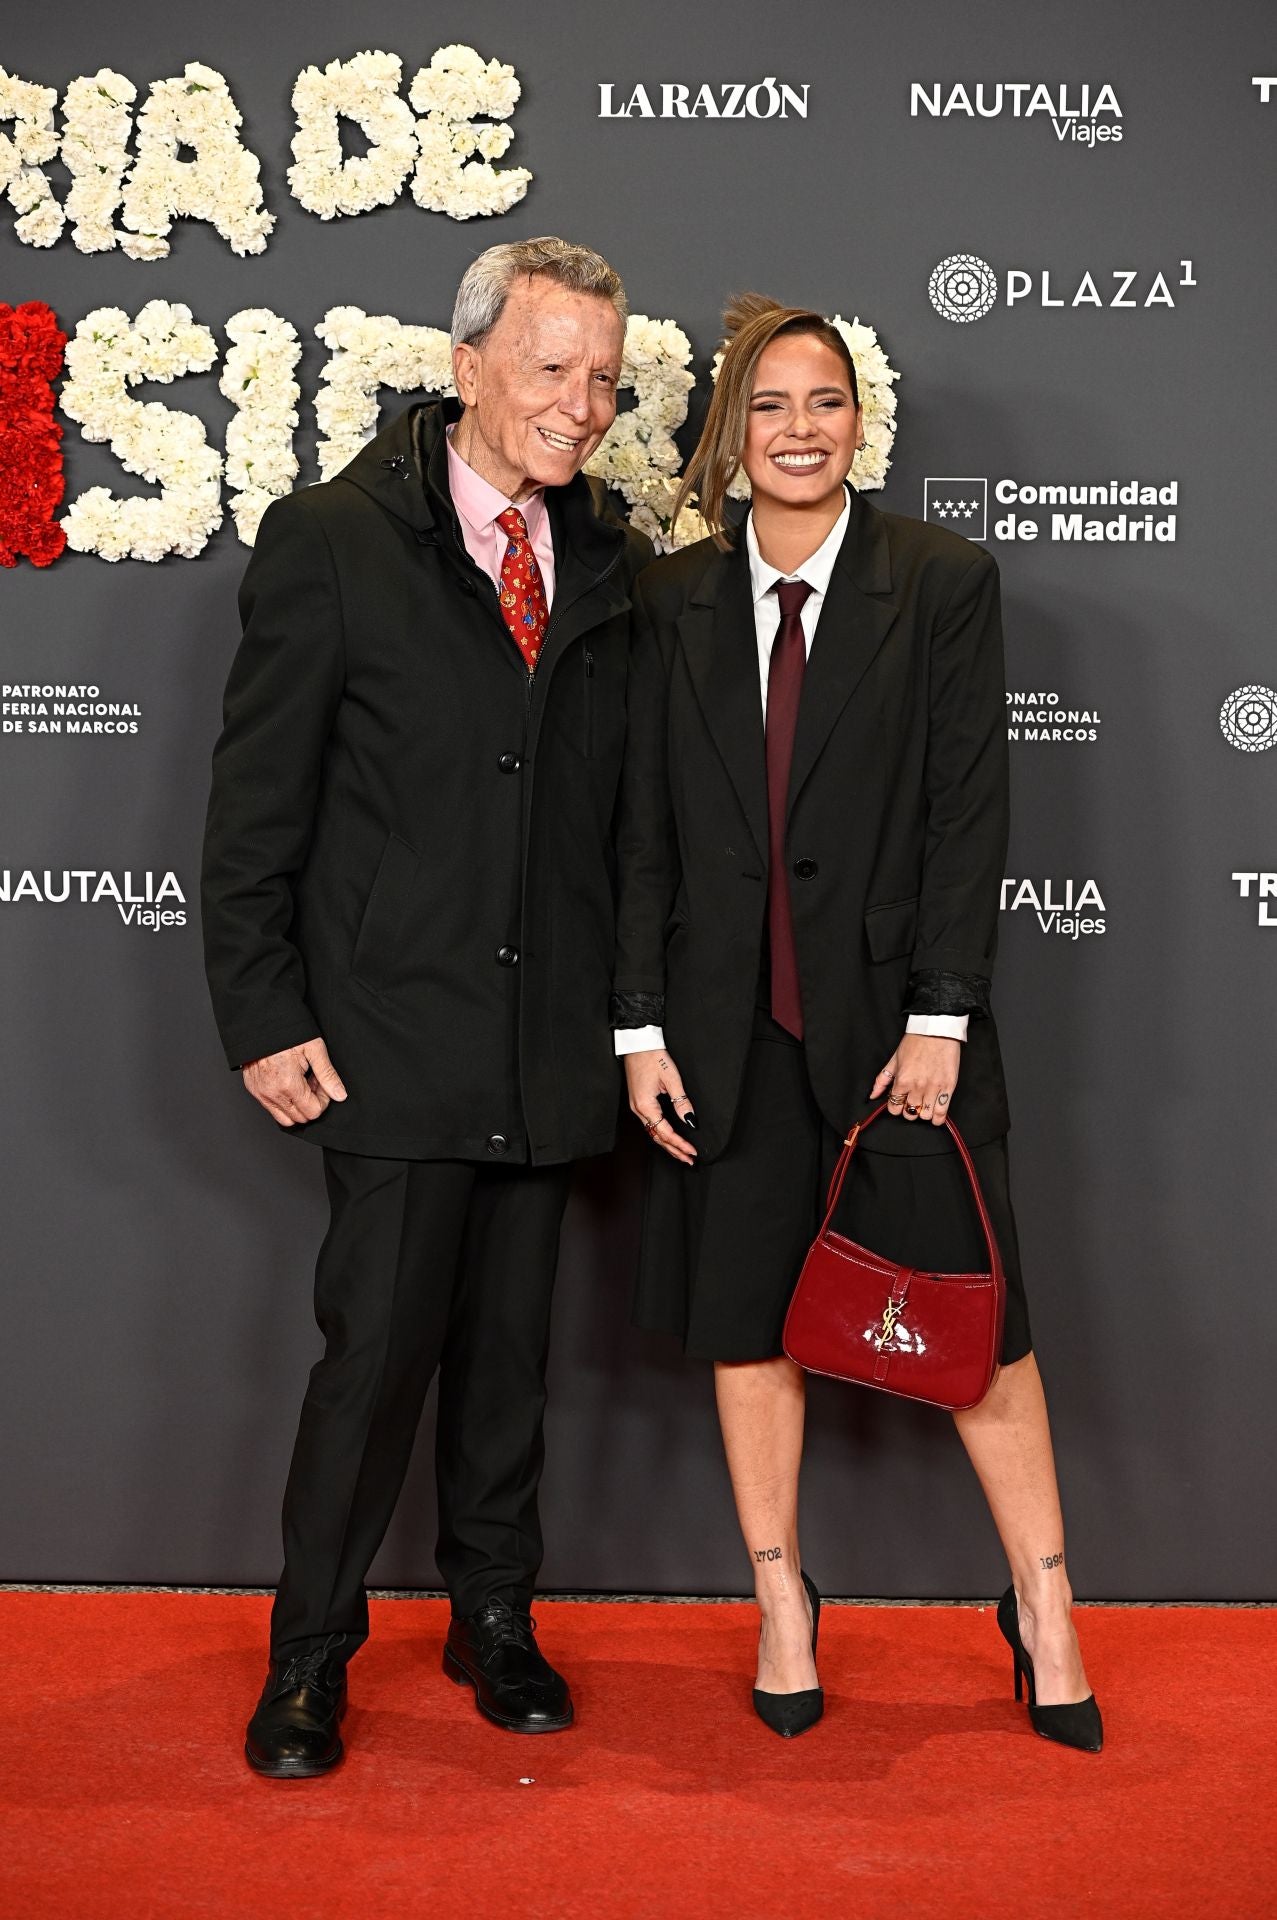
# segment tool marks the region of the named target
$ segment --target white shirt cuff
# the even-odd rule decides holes
[[[637,1028],[620,1028],[614,1030],[615,1051],[618,1058],[638,1051],[663,1049],[665,1045],[663,1030],[660,1026],[651,1025]]]
[[[911,1014],[907,1017],[906,1032],[928,1036],[950,1038],[965,1042],[967,1038],[969,1016],[956,1016]]]

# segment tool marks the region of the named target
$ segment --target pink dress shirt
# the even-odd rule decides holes
[[[515,504],[525,520],[531,544],[542,574],[547,608],[552,607],[555,573],[551,525],[543,490],[537,491],[520,503],[514,503],[472,469],[453,448],[451,427],[447,435],[448,480],[451,496],[459,518],[464,542],[469,555],[499,590],[501,564],[508,540],[505,533],[496,523],[497,516]]]

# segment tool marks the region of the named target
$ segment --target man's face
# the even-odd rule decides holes
[[[454,378],[466,411],[454,434],[457,453],[509,498],[516,501],[539,487],[565,485],[594,453],[615,418],[624,329],[620,316],[606,297],[571,292],[544,276],[523,276],[512,286],[499,320],[480,345],[462,345],[453,351]]]

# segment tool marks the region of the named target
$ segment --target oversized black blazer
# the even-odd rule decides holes
[[[1008,832],[1008,764],[998,570],[990,554],[949,531],[876,509],[853,492],[850,519],[821,610],[804,678],[789,790],[786,847],[811,1084],[826,1120],[841,1131],[870,1110],[869,1087],[901,1039],[907,1011],[973,1010],[951,1116],[972,1145],[1000,1136],[1010,1124],[996,1026],[988,1004]],[[766,914],[768,834],[763,714],[744,529],[726,554],[708,539],[652,563],[636,582],[636,654],[645,661],[642,721],[631,721],[632,782],[642,801],[630,824],[642,836],[627,867],[616,984],[622,1016],[660,1018],[667,1044],[696,1106],[699,1150],[711,1159],[728,1141],[737,1108],[750,1036]],[[885,1115],[864,1137],[865,1149],[899,1154],[952,1151],[948,1130]]]
[[[231,1065],[322,1036],[350,1094],[299,1132],[332,1148],[390,1157],[555,1162],[610,1149],[618,1110],[618,1075],[607,1015],[613,963],[616,868],[612,835],[625,733],[633,577],[652,547],[608,510],[601,487],[583,476],[547,495],[556,557],[555,593],[542,656],[531,679],[503,623],[492,582],[468,557],[448,490],[444,425],[459,409],[436,404],[402,411],[335,479],[298,490],[267,508],[239,595],[243,634],[226,687],[223,729],[214,754],[201,886],[206,968],[220,1034]]]

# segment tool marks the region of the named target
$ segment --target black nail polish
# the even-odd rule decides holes
[[[683,1124],[693,1130],[697,1130],[698,1125],[695,1113],[689,1110],[683,1117]]]

